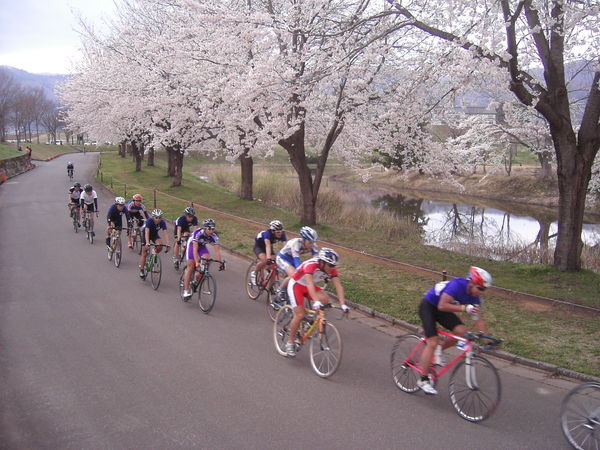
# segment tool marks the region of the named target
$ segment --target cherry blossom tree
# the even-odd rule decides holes
[[[402,21],[410,20],[412,26],[431,36],[453,44],[467,51],[475,59],[492,61],[510,77],[508,87],[521,103],[536,109],[547,121],[556,156],[559,191],[559,221],[558,238],[554,258],[555,265],[562,270],[578,270],[581,266],[581,236],[586,193],[591,174],[592,164],[600,146],[600,53],[600,5],[596,1],[532,0],[502,0],[495,2],[472,0],[438,0],[424,3],[410,0],[387,0],[389,14],[401,17]],[[575,125],[569,94],[565,65],[577,61],[585,63],[592,74],[579,128]],[[534,68],[543,68],[541,77],[536,76]]]

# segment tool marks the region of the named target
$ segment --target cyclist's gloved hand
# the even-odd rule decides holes
[[[219,267],[219,271],[224,271],[225,269],[225,261],[222,261]]]
[[[465,311],[469,314],[472,314],[473,312],[477,307],[476,305],[475,305],[470,304],[466,305]]]
[[[341,305],[341,309],[344,313],[348,313],[350,312],[350,308],[347,305],[343,304],[345,305]]]
[[[315,301],[312,306],[313,309],[316,310],[320,310],[323,306],[323,304],[319,301]]]

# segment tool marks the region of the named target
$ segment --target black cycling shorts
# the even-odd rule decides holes
[[[443,327],[452,332],[456,326],[464,324],[457,315],[451,312],[440,311],[437,307],[428,302],[427,300],[423,299],[419,307],[419,315],[421,319],[424,331],[425,337],[432,337],[437,335],[437,331],[436,322],[442,325]]]
[[[253,250],[256,256],[258,257],[261,253],[265,253],[266,255],[266,250],[264,242],[263,241],[262,247],[259,243],[255,243]]]

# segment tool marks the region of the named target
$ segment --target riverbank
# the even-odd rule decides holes
[[[387,257],[439,271],[446,268],[451,275],[461,276],[469,265],[479,265],[491,271],[497,285],[511,289],[599,306],[600,275],[587,271],[572,274],[560,273],[551,266],[536,266],[500,262],[466,256],[418,244],[412,239],[382,238],[356,228],[339,226],[334,223],[323,223],[316,227],[322,240],[340,251],[342,262],[342,278],[347,295],[351,299],[393,317],[398,317],[412,324],[419,324],[416,306],[423,293],[439,280],[439,275],[435,275],[402,270],[395,265],[377,261],[360,255],[362,251]],[[186,168],[182,187],[170,188],[171,179],[165,176],[165,165],[159,156],[156,167],[144,167],[143,172],[135,172],[133,163],[114,154],[102,156],[101,175],[97,179],[112,180],[114,194],[131,196],[134,191],[146,196],[148,207],[152,207],[155,187],[166,194],[156,194],[157,206],[164,210],[170,219],[177,217],[192,199],[200,217],[214,217],[224,245],[240,252],[250,255],[254,236],[261,226],[231,217],[228,213],[264,224],[276,217],[282,220],[288,230],[297,230],[300,225],[294,213],[278,208],[270,207],[259,201],[243,201],[223,188],[200,180]],[[491,329],[506,340],[506,350],[524,357],[540,360],[596,376],[600,375],[600,353],[593,337],[600,337],[596,316],[573,315],[565,308],[558,306],[540,311],[495,292],[486,295],[486,317]]]
[[[474,200],[483,199],[498,201],[504,204],[513,203],[524,205],[528,207],[535,206],[557,210],[559,201],[557,180],[555,176],[545,179],[538,177],[538,169],[533,166],[514,167],[509,177],[503,170],[492,173],[483,173],[479,172],[466,176],[457,177],[452,180],[424,175],[414,172],[404,174],[393,171],[373,172],[369,183],[399,189],[433,193],[452,197],[460,196],[465,203],[465,198]],[[589,205],[585,213],[600,217],[600,201],[595,205]]]

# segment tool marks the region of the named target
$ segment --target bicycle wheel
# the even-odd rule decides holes
[[[337,370],[341,362],[343,348],[341,335],[335,326],[328,321],[324,321],[323,326],[323,333],[319,335],[315,332],[310,341],[310,359],[312,368],[318,376],[325,378],[332,376]]]
[[[135,249],[139,256],[142,252],[142,239],[141,234],[138,229],[138,231],[133,244]]]
[[[569,392],[562,402],[560,417],[562,430],[565,437],[570,444],[576,449],[595,450],[600,449],[600,383],[591,382],[580,385]]]
[[[267,299],[266,304],[266,309],[269,316],[272,321],[274,321],[278,312],[284,305],[284,304],[279,303],[280,299],[279,300],[280,285],[281,283],[279,279],[276,279],[273,284],[273,285],[268,291]]]
[[[394,345],[391,354],[391,368],[393,381],[398,388],[405,392],[410,393],[416,392],[420,389],[417,384],[420,378],[421,374],[407,363],[418,365],[421,351],[419,349],[418,354],[412,355],[416,347],[420,343],[420,338],[415,335],[407,334],[399,338]]]
[[[293,317],[293,309],[288,304],[278,311],[273,326],[273,337],[276,351],[283,356],[287,356],[285,349],[288,340],[289,332],[289,325]]]
[[[199,306],[202,311],[207,314],[211,311],[214,306],[216,299],[217,287],[216,282],[213,276],[209,273],[205,273],[200,282],[198,289],[198,300]]]
[[[154,290],[157,290],[160,284],[162,272],[161,261],[159,256],[160,255],[156,254],[151,257],[154,257],[154,263],[150,274],[151,280],[152,285]]]
[[[120,266],[122,257],[122,249],[121,238],[117,237],[114,244],[114,264],[117,268]]]
[[[94,237],[93,232],[92,230],[88,228],[87,235],[87,239],[89,240],[90,244],[93,244]]]
[[[257,299],[261,292],[260,287],[252,283],[251,276],[251,272],[255,271],[256,265],[256,260],[249,265],[247,270],[245,278],[244,277],[245,283],[246,291],[250,299]]]
[[[496,368],[486,359],[477,355],[472,355],[470,365],[466,364],[466,358],[459,362],[452,372],[449,383],[449,393],[452,404],[459,415],[470,422],[480,422],[491,416],[499,404],[501,395],[501,388],[500,379]]]

